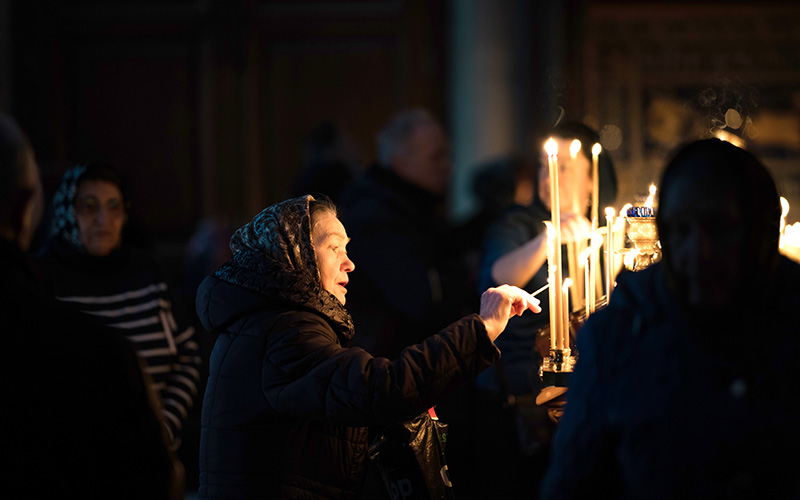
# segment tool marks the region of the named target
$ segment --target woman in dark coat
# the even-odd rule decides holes
[[[203,406],[200,459],[200,498],[356,499],[361,490],[367,465],[367,427],[412,419],[500,357],[493,341],[505,327],[509,317],[529,309],[539,312],[538,301],[518,288],[505,286],[487,290],[482,297],[481,313],[467,316],[417,345],[407,348],[397,359],[375,358],[362,349],[348,347],[354,333],[352,321],[344,306],[348,273],[355,268],[344,249],[349,240],[332,204],[305,195],[269,207],[236,232],[230,242],[234,257],[200,285],[197,297],[197,312],[207,330],[219,334],[210,361],[210,375]]]

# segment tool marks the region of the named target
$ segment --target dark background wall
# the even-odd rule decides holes
[[[71,163],[90,158],[109,158],[129,175],[135,215],[156,238],[186,237],[199,217],[219,211],[238,221],[246,220],[267,205],[283,198],[301,162],[301,141],[320,121],[333,120],[349,131],[365,160],[373,155],[374,131],[398,108],[413,104],[425,105],[441,116],[444,112],[443,3],[418,1],[338,2],[196,1],[45,2],[35,1],[6,2],[11,21],[8,51],[10,77],[0,106],[15,115],[30,135],[49,187]]]
[[[106,157],[123,169],[132,187],[133,219],[164,253],[176,256],[201,218],[218,214],[238,226],[267,205],[284,198],[302,163],[302,141],[320,122],[332,121],[348,134],[354,160],[363,165],[374,159],[376,130],[401,108],[421,105],[441,117],[452,133],[455,162],[453,215],[460,219],[475,209],[469,186],[476,165],[493,158],[530,152],[532,134],[553,124],[560,115],[584,120],[604,131],[622,177],[619,206],[647,190],[672,146],[724,124],[727,109],[738,110],[743,125],[730,131],[741,136],[769,162],[786,197],[800,210],[798,170],[800,87],[800,9],[792,2],[653,2],[562,0],[549,2],[457,0],[291,1],[245,0],[91,1],[0,0],[0,110],[14,114],[32,138],[49,193],[67,167],[81,160]]]

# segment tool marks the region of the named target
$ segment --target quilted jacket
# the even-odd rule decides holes
[[[311,243],[308,216],[308,196],[270,206],[235,234],[230,243],[235,256],[201,284],[197,297],[197,311],[204,327],[218,335],[210,360],[210,374],[203,405],[200,459],[200,498],[356,499],[366,472],[368,427],[411,419],[495,361],[500,355],[486,334],[482,320],[476,315],[467,316],[418,344],[405,349],[397,359],[375,358],[361,348],[348,347],[354,331],[349,315],[335,297],[321,288]]]

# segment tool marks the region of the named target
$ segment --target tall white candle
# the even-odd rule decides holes
[[[555,233],[552,223],[549,221],[545,221],[547,241],[548,289],[549,302],[550,338],[551,350],[557,349],[557,341],[558,325],[561,317],[556,315],[556,297],[558,293],[555,283],[554,243]]]
[[[589,245],[584,251],[582,251],[579,257],[580,266],[584,268],[584,305],[587,317],[592,311],[590,305],[591,294],[590,293],[590,273],[589,256],[593,251],[591,239]]]
[[[615,211],[612,207],[607,207],[605,210],[607,226],[606,262],[606,293],[607,301],[609,300],[612,288],[612,273],[614,249],[613,234],[613,227]]]
[[[553,257],[554,269],[554,280],[550,286],[558,291],[558,287],[562,282],[561,236],[560,223],[560,212],[559,183],[558,176],[559,172],[558,163],[558,145],[554,139],[550,138],[545,145],[545,150],[548,156],[551,210],[551,220],[553,227],[553,243],[554,253]],[[555,309],[550,311],[551,316],[555,315],[556,321],[556,330],[550,333],[556,336],[556,349],[564,348],[558,344],[563,332],[563,326],[560,319],[563,313],[562,294],[556,292],[555,297]]]
[[[562,300],[564,305],[562,319],[564,327],[562,331],[561,343],[561,349],[568,349],[570,344],[569,342],[570,338],[569,306],[569,288],[572,284],[571,278],[565,278],[562,288]]]
[[[591,215],[591,233],[590,248],[591,248],[589,264],[589,292],[587,295],[589,298],[589,305],[587,311],[587,315],[594,313],[596,301],[596,276],[599,270],[598,250],[594,248],[593,241],[594,237],[597,232],[599,221],[599,155],[603,149],[599,143],[595,143],[592,148],[592,176]]]

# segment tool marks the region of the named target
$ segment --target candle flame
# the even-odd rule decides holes
[[[606,207],[605,210],[605,214],[607,218],[613,218],[615,215],[615,209],[612,207]]]
[[[565,278],[565,279],[562,286],[562,290],[566,292],[568,289],[572,284],[572,279],[568,277],[569,278]]]
[[[785,198],[781,196],[780,200],[782,208],[782,213],[780,221],[780,228],[779,247],[784,254],[797,261],[800,262],[800,221],[793,224],[786,224],[785,219],[789,212],[790,208],[789,201]]]
[[[553,138],[549,138],[549,139],[545,144],[545,150],[548,156],[556,156],[558,153],[558,145],[554,139]]]
[[[649,188],[649,195],[646,200],[644,204],[645,207],[651,208],[653,207],[654,199],[656,191],[656,186],[652,183]]]
[[[600,152],[601,154],[602,149],[601,145],[599,143],[595,143],[592,148],[592,152],[591,150],[593,156],[599,156]]]
[[[546,227],[546,231],[547,239],[550,240],[554,240],[555,238],[555,234],[554,227],[551,221],[543,221]]]
[[[580,253],[578,258],[579,260],[579,265],[580,267],[584,267],[587,265],[591,251],[591,246],[589,246],[581,252]]]
[[[638,249],[634,248],[624,254],[623,259],[623,263],[626,268],[632,269],[634,264],[636,255],[639,253]]]
[[[744,147],[744,142],[741,138],[736,135],[731,133],[724,130],[716,130],[713,134],[715,137],[723,141],[729,142],[737,147],[742,148]]]
[[[784,233],[781,238],[782,246],[791,246],[800,248],[800,222],[795,222],[794,224],[786,225]]]
[[[581,147],[581,142],[577,139],[576,139],[572,141],[572,142],[569,149],[570,149],[570,155],[572,159],[575,159],[580,151]]]

